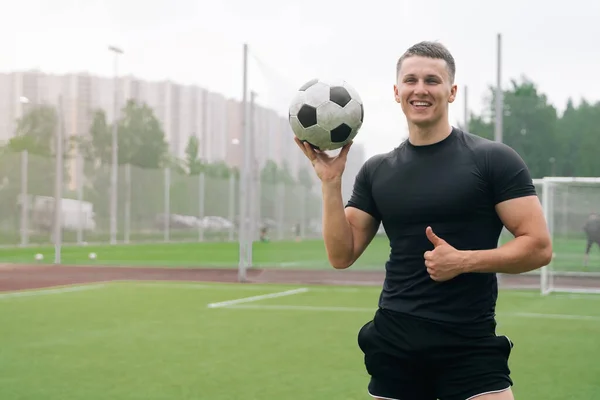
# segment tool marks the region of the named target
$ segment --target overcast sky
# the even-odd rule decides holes
[[[153,80],[171,79],[176,82],[202,85],[231,97],[240,98],[242,91],[242,43],[247,42],[251,53],[249,76],[251,89],[257,90],[258,100],[285,113],[295,89],[313,77],[343,78],[359,91],[365,104],[365,122],[356,140],[365,144],[368,155],[388,151],[406,137],[404,117],[393,98],[396,59],[408,46],[422,40],[438,40],[447,45],[457,60],[458,99],[451,108],[452,123],[461,122],[463,113],[462,86],[469,86],[469,107],[479,113],[488,86],[496,83],[496,33],[503,34],[502,82],[525,75],[534,80],[555,106],[562,110],[569,95],[577,101],[582,97],[592,101],[600,101],[600,49],[600,2],[588,0],[554,1],[532,0],[506,0],[496,3],[472,0],[431,0],[424,2],[397,0],[362,1],[312,0],[285,2],[270,0],[18,0],[0,0],[0,70],[38,68],[50,72],[90,71],[95,74],[112,76],[113,60],[106,46],[113,43],[126,51],[120,61],[119,72]]]

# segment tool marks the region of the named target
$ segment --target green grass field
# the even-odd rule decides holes
[[[91,400],[209,399],[213,400],[252,399],[367,400],[367,377],[356,338],[359,329],[373,314],[379,292],[377,288],[307,286],[284,297],[260,298],[209,309],[208,304],[289,291],[299,287],[287,285],[256,286],[233,284],[157,283],[146,282],[80,286],[80,291],[47,290],[0,294],[0,399]],[[508,335],[515,344],[510,360],[517,399],[588,400],[600,398],[600,344],[600,295],[562,295],[540,296],[538,292],[505,291],[500,294],[498,313],[498,333]]]
[[[107,244],[80,246],[71,245],[62,247],[61,260],[63,264],[72,265],[96,264],[115,265],[193,267],[205,266],[220,267],[232,267],[238,264],[239,244],[235,242],[225,242],[181,243],[166,243],[116,245],[112,246]],[[319,240],[308,240],[300,242],[288,241],[264,243],[258,242],[253,245],[253,261],[255,266],[270,267],[329,269],[323,242]],[[554,243],[554,251],[556,255],[553,261],[553,269],[561,271],[578,271],[583,269],[582,265],[585,243],[584,239],[563,239],[557,238]],[[44,262],[51,263],[54,259],[54,249],[51,245],[46,247],[8,248],[0,248],[0,262],[9,263],[32,263],[36,253],[44,254]],[[371,244],[353,268],[360,269],[382,269],[389,253],[389,245],[386,237],[378,236]],[[600,272],[600,251],[595,247],[591,254],[588,270]],[[93,261],[88,258],[90,252],[96,253],[98,258]]]

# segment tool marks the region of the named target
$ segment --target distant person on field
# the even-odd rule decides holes
[[[301,240],[301,227],[300,223],[296,223],[294,227],[295,238],[297,242],[300,242]]]
[[[268,231],[268,227],[265,225],[263,225],[260,230],[260,241],[263,242],[269,242]]]
[[[593,244],[596,243],[600,248],[600,216],[596,213],[591,213],[584,225],[583,229],[586,235],[587,242],[584,259],[584,266],[588,267],[587,266],[589,259],[589,253]]]

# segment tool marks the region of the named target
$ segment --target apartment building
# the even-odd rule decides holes
[[[200,143],[200,155],[210,162],[223,161],[233,166],[240,166],[244,141],[242,129],[242,107],[239,101],[227,98],[221,94],[209,91],[197,86],[179,84],[167,81],[144,81],[132,76],[122,76],[117,81],[119,111],[129,98],[144,102],[152,109],[162,125],[171,152],[175,157],[184,158],[186,146],[191,136],[197,136]],[[0,142],[5,142],[14,135],[17,120],[31,107],[42,104],[56,104],[62,97],[66,135],[87,135],[96,109],[104,110],[110,123],[114,120],[114,94],[115,82],[113,78],[94,76],[87,73],[78,73],[59,75],[34,70],[0,74]],[[259,167],[270,158],[282,166],[285,161],[294,174],[298,171],[302,155],[295,146],[292,133],[286,118],[256,104],[253,122],[255,156]]]

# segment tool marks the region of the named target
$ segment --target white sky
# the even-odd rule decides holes
[[[600,101],[600,50],[600,2],[590,0],[554,1],[532,0],[506,0],[494,3],[474,0],[430,0],[426,2],[399,0],[359,1],[308,0],[291,3],[272,0],[78,0],[0,0],[0,70],[38,68],[50,72],[89,71],[94,74],[112,75],[113,59],[106,46],[113,43],[126,51],[120,62],[120,72],[152,80],[170,79],[180,83],[195,83],[236,98],[242,94],[242,42],[248,42],[251,54],[249,75],[250,88],[258,92],[258,101],[285,112],[295,89],[313,77],[343,78],[358,90],[365,103],[365,122],[356,140],[365,144],[368,156],[389,150],[406,137],[404,118],[392,92],[397,57],[410,45],[421,40],[439,40],[448,46],[456,58],[459,95],[451,110],[452,122],[462,121],[463,107],[462,86],[469,85],[469,107],[479,113],[488,86],[496,83],[496,33],[503,34],[503,82],[525,75],[534,80],[555,106],[562,110],[569,95],[578,101],[582,96],[591,101]]]

